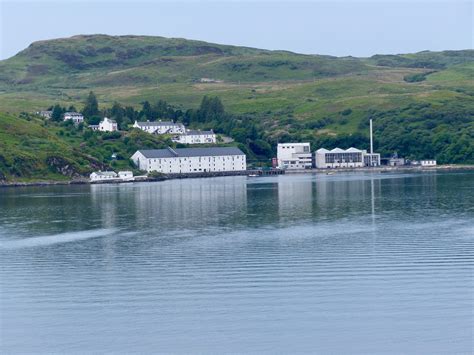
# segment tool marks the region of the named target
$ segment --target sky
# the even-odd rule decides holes
[[[0,59],[6,59],[36,41],[82,34],[139,35],[152,35],[202,40],[216,43],[238,45],[268,49],[280,49],[309,54],[323,54],[341,56],[370,56],[376,54],[391,54],[416,52],[424,50],[472,49],[474,35],[473,0],[413,0],[380,0],[376,1],[340,0],[331,1],[311,0],[296,1],[246,0],[223,0],[219,1],[197,0],[161,1],[141,0],[135,1],[89,0],[53,1],[31,0],[0,0]]]

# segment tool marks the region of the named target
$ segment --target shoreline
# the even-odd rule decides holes
[[[291,170],[275,173],[274,169],[272,174],[264,170],[252,170],[229,172],[219,172],[187,174],[171,174],[160,177],[148,178],[142,178],[131,181],[108,181],[92,182],[86,178],[71,180],[58,181],[50,180],[44,181],[20,182],[16,181],[10,182],[0,182],[0,188],[24,187],[35,186],[47,186],[88,185],[119,184],[141,182],[155,182],[180,179],[221,177],[230,176],[245,176],[258,172],[258,176],[265,176],[289,174],[326,174],[367,172],[422,172],[445,171],[470,171],[474,170],[474,165],[440,165],[431,167],[411,166],[387,166],[373,167],[351,168],[339,168],[319,169],[315,168],[311,169]]]

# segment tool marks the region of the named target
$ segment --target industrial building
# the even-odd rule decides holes
[[[221,172],[246,171],[246,156],[239,148],[235,147],[190,148],[179,148],[175,149],[168,147],[167,149],[145,150],[139,150],[132,155],[132,160],[139,169],[149,172],[156,171],[162,173],[188,173],[211,172]]]
[[[310,143],[280,143],[277,147],[277,164],[278,168],[283,169],[312,169],[312,156],[310,148]]]

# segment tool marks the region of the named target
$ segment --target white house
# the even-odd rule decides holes
[[[47,119],[51,119],[52,115],[52,111],[39,111],[35,113],[38,114],[36,115],[42,116],[42,117]]]
[[[151,121],[141,122],[136,121],[132,127],[137,128],[152,134],[185,134],[185,126],[180,123],[176,123],[172,121],[159,121],[149,122]]]
[[[94,172],[90,174],[90,178],[91,182],[102,181],[110,181],[117,180],[118,176],[115,172],[111,171],[103,171],[105,172],[100,171],[98,172]]]
[[[312,165],[312,155],[310,149],[310,143],[282,143],[277,145],[277,166],[281,169],[311,169]]]
[[[118,174],[118,178],[123,181],[133,181],[134,179],[133,172],[131,171],[119,171]]]
[[[119,171],[118,174],[113,171],[101,171],[97,172],[94,172],[90,174],[90,182],[109,181],[134,181],[133,171]]]
[[[185,134],[179,135],[171,139],[175,142],[185,144],[203,144],[207,143],[210,144],[214,144],[217,142],[216,135],[212,130],[208,131],[192,130],[187,130]]]
[[[162,173],[187,173],[237,171],[242,171],[246,170],[246,157],[244,153],[236,147],[189,148],[173,149],[169,147],[167,149],[147,150],[138,150],[131,158],[132,160],[139,169],[149,172],[156,171]]]
[[[349,168],[369,166],[380,166],[380,154],[376,153],[369,153],[365,150],[360,150],[352,147],[346,150],[338,148],[329,150],[321,148],[316,151],[314,155],[314,159],[316,168]]]
[[[437,165],[437,161],[435,160],[421,160],[420,163],[421,166],[424,167],[436,166]]]
[[[66,112],[64,115],[64,121],[71,120],[76,124],[82,123],[84,120],[84,118],[82,114],[75,112]]]

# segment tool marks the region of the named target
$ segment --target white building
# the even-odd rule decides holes
[[[420,163],[421,166],[424,167],[436,166],[437,165],[437,161],[435,160],[421,160]]]
[[[100,171],[98,172],[94,172],[90,174],[90,178],[91,182],[102,181],[110,181],[117,180],[118,176],[115,172],[111,171],[103,171],[105,172]]]
[[[346,150],[338,148],[330,150],[322,148],[318,149],[314,154],[315,168],[349,168],[369,166],[380,166],[380,154],[376,153],[369,153],[365,150],[360,150],[352,147]]]
[[[185,126],[180,123],[176,123],[172,121],[159,121],[149,122],[151,121],[141,122],[136,121],[132,127],[137,128],[149,133],[154,134],[185,134]]]
[[[312,166],[312,155],[310,149],[310,143],[282,143],[277,146],[277,164],[280,169],[310,169]]]
[[[94,172],[90,174],[90,181],[92,182],[107,181],[133,181],[134,179],[133,172],[131,171],[119,171],[118,174],[113,171],[100,171],[98,172]]]
[[[82,114],[75,112],[66,112],[64,115],[64,121],[71,120],[76,124],[82,123],[84,120],[84,118]]]
[[[109,132],[118,131],[118,126],[116,121],[112,119],[106,117],[99,123],[99,127],[98,130],[100,131]]]
[[[162,173],[187,173],[235,171],[242,171],[246,170],[246,157],[244,153],[236,147],[189,148],[173,149],[169,147],[167,149],[147,150],[138,150],[131,158],[132,160],[139,169],[149,172],[156,171]]]
[[[118,174],[118,178],[123,181],[133,181],[134,179],[133,172],[131,171],[119,171]]]
[[[52,111],[39,111],[35,113],[38,114],[36,115],[42,116],[42,117],[47,119],[51,119],[52,115]]]
[[[185,134],[179,135],[173,138],[174,142],[185,144],[214,144],[217,142],[216,135],[212,130],[208,131],[192,130],[187,130]]]

